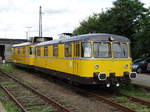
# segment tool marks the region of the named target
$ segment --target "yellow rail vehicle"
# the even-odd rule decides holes
[[[125,37],[116,35],[108,34],[88,34],[84,35],[81,35],[68,38],[49,41],[43,42],[34,45],[26,46],[22,46],[23,47],[27,47],[29,50],[30,46],[34,47],[34,55],[28,56],[24,54],[19,58],[23,58],[23,56],[28,57],[28,58],[22,59],[22,60],[18,58],[18,55],[13,56],[13,58],[14,62],[22,64],[27,65],[31,65],[36,68],[45,72],[49,72],[49,73],[58,77],[65,78],[69,80],[83,84],[106,84],[108,88],[110,85],[114,85],[119,86],[120,83],[126,82],[130,82],[131,78],[135,78],[136,77],[136,73],[132,72],[131,69],[132,64],[132,60],[130,56],[130,40]],[[14,46],[14,49],[19,49],[21,46]],[[27,61],[28,59],[31,60]],[[32,62],[29,64],[30,61]]]
[[[13,53],[12,57],[12,61],[15,63],[18,63],[19,65],[19,63],[23,65],[34,65],[34,60],[35,56],[34,55],[34,50],[33,52],[34,49],[32,43],[28,42],[25,43],[13,45],[12,51]]]

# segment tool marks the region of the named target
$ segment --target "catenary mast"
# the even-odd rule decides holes
[[[42,37],[42,7],[40,5],[39,14],[39,37]]]

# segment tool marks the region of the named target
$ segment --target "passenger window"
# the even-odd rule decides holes
[[[56,56],[57,58],[58,54],[58,45],[53,45],[53,56]]]
[[[75,43],[75,50],[74,48],[75,52],[75,56],[77,57],[80,57],[80,43]]]
[[[33,48],[31,47],[29,47],[29,55],[32,55],[33,53]]]
[[[37,47],[36,50],[37,56],[41,56],[40,47]]]
[[[34,48],[34,54],[36,57],[36,48]]]
[[[44,56],[48,56],[48,46],[45,46],[44,49]]]
[[[22,53],[22,48],[20,48],[20,56]]]
[[[65,57],[72,57],[72,47],[71,43],[66,43],[65,46]]]
[[[18,55],[20,55],[20,48],[18,48]]]
[[[25,47],[23,47],[23,55],[25,55]]]
[[[91,43],[84,42],[83,44],[82,42],[82,48],[81,57],[91,57],[91,51],[92,53],[91,47]]]
[[[37,53],[38,49],[36,46],[35,50],[35,54],[37,57]]]
[[[15,54],[18,55],[18,48],[15,48]]]

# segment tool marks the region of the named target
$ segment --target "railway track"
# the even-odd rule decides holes
[[[127,107],[119,103],[118,103],[110,98],[103,95],[101,95],[97,93],[85,90],[85,89],[80,88],[73,86],[71,86],[72,89],[76,91],[81,93],[81,92],[87,95],[87,93],[89,97],[90,96],[97,99],[97,100],[104,101],[106,103],[110,104],[110,105],[115,107],[119,109],[120,110],[124,111],[125,112],[138,112],[134,110],[135,109],[129,108]],[[134,102],[140,102],[138,103],[143,104],[149,106],[150,106],[150,102],[139,98],[135,97],[120,93],[115,93],[118,95],[126,97]],[[8,77],[11,77],[12,79],[18,82],[19,81],[15,78],[11,76],[9,76],[7,73]],[[63,111],[66,112],[70,112],[68,111]],[[61,82],[65,84],[67,83]]]
[[[100,95],[99,93],[91,92],[88,91],[84,89],[76,88],[72,87],[75,89],[73,90],[79,91],[85,94],[89,94],[88,95],[93,97],[97,99],[97,100],[101,100],[111,105],[112,105],[117,108],[125,112],[140,112],[138,111],[137,111],[131,108],[127,107],[122,104],[115,102],[117,101],[112,100],[112,98],[107,96],[108,95],[104,96],[106,95]],[[137,97],[132,96],[118,92],[113,92],[112,95],[115,94],[117,96],[122,96],[127,98],[134,103],[134,102],[139,104],[140,105],[141,104],[147,106],[149,109],[150,107],[150,101],[145,100]]]
[[[118,103],[119,102],[113,100],[111,97],[111,95],[113,96],[114,93],[116,96],[121,96],[125,97],[134,103],[137,103],[137,105],[143,105],[148,107],[149,109],[150,107],[150,101],[142,99],[143,98],[140,98],[129,95],[121,93],[118,91],[114,91],[113,90],[112,95],[110,92],[109,97],[106,95],[102,95],[93,91],[93,92],[89,90],[84,89],[72,86],[70,87],[77,92],[88,95],[92,97],[98,99],[96,100],[104,101],[104,102],[114,106],[115,107],[125,112],[138,112],[140,111],[136,111],[136,110],[123,105],[124,104]],[[150,89],[150,88],[141,86],[140,85],[138,86],[143,88],[147,89]],[[143,111],[146,112],[150,112],[148,111]],[[137,86],[139,85],[135,85]],[[106,94],[108,94],[107,92]]]
[[[138,102],[145,105],[150,106],[150,101],[139,98],[125,94],[121,93],[117,93],[120,95],[128,98],[133,101]]]
[[[61,104],[60,104],[52,99],[49,98],[32,88],[26,84],[23,83],[17,79],[11,76],[7,73],[1,70],[0,71],[0,85],[1,87],[15,103],[21,110],[21,112],[71,112],[70,110],[65,107]]]
[[[149,90],[150,90],[150,87],[148,86],[136,84],[132,83],[132,85],[134,85],[136,87],[143,88]]]
[[[138,112],[133,109],[125,106],[119,103],[118,103],[110,98],[109,98],[106,96],[98,94],[94,92],[91,92],[88,90],[77,87],[71,85],[71,86],[69,85],[72,90],[78,92],[76,93],[81,93],[92,97],[97,99],[98,100],[103,101],[108,104],[110,104],[110,105],[115,107],[119,109],[120,110],[124,111],[125,112]],[[128,99],[134,102],[140,102],[138,103],[143,104],[147,106],[150,106],[150,102],[136,97],[131,96],[117,92],[115,92],[116,95],[121,96],[127,97]],[[66,84],[65,82],[58,80],[60,82],[64,84]]]
[[[103,95],[97,94],[96,93],[87,91],[83,89],[75,88],[73,86],[74,90],[79,91],[83,93],[87,94],[92,97],[96,98],[97,100],[104,101],[104,102],[113,106],[125,112],[137,112],[134,110],[129,108],[118,103],[107,97]]]

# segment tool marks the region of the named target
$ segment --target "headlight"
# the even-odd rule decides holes
[[[124,64],[124,68],[128,68],[128,64],[126,64],[125,66]]]

